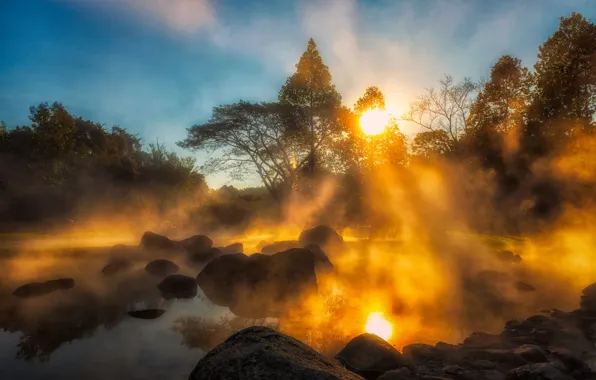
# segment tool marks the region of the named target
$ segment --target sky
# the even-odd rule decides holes
[[[351,106],[368,86],[376,85],[383,91],[389,107],[405,112],[409,103],[448,72],[457,79],[486,77],[499,56],[506,54],[517,56],[530,68],[535,62],[539,46],[556,30],[560,17],[577,11],[596,20],[596,0],[222,0],[0,0],[0,118],[11,127],[28,123],[28,107],[43,102],[60,101],[75,115],[103,123],[107,126],[118,125],[140,135],[145,143],[159,141],[187,156],[192,153],[176,148],[175,143],[185,137],[187,127],[209,120],[212,107],[241,100],[258,101],[275,100],[280,87],[292,72],[310,37],[314,38],[346,105]],[[209,186],[216,187],[230,183],[226,175],[218,174],[207,177]],[[206,158],[197,154],[198,166]],[[404,126],[407,135],[416,132]]]

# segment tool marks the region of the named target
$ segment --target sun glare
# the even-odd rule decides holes
[[[365,330],[367,333],[374,334],[380,337],[385,340],[387,340],[392,337],[393,331],[393,327],[391,323],[385,318],[382,312],[374,312],[369,315],[366,323]]]
[[[386,128],[389,121],[390,117],[389,113],[383,110],[377,109],[373,109],[363,113],[360,119],[360,125],[363,132],[367,135],[377,135],[383,132]]]

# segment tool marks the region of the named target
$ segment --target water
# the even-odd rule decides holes
[[[4,268],[4,274],[0,279],[0,379],[175,379],[186,378],[206,351],[230,334],[229,323],[219,324],[230,316],[226,309],[213,305],[199,292],[198,296],[189,300],[164,300],[156,289],[157,280],[142,271],[144,261],[140,259],[137,266],[127,275],[105,278],[99,273],[106,260],[104,253],[92,250],[74,255],[61,252],[22,253],[15,257],[0,258],[0,268]],[[34,298],[19,298],[11,294],[16,287],[28,282],[49,280],[61,277],[73,277],[76,282],[75,287]],[[144,308],[162,308],[167,310],[161,317],[151,320],[136,319],[127,315],[128,311]],[[182,265],[181,273],[195,277],[199,270]]]

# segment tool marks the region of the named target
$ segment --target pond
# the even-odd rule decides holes
[[[155,286],[158,280],[143,272],[142,259],[127,275],[107,277],[100,275],[106,260],[103,250],[83,250],[74,254],[67,252],[29,252],[0,259],[0,265],[6,273],[0,281],[0,378],[5,379],[149,379],[185,379],[207,350],[231,333],[229,324],[221,324],[231,316],[227,309],[213,305],[200,292],[195,298],[184,300],[164,300]],[[60,290],[38,297],[20,298],[12,294],[15,288],[29,282],[44,281],[71,276],[76,281],[73,288]],[[154,319],[141,319],[130,316],[128,312],[148,308],[165,310],[164,314]],[[193,268],[182,266],[180,273],[195,277],[198,272]]]
[[[481,260],[484,266],[472,264],[474,256],[465,256],[465,266],[452,255],[423,255],[422,251],[392,242],[347,243],[340,256],[330,257],[336,268],[333,282],[327,283],[318,277],[319,295],[316,303],[308,306],[312,313],[308,318],[252,320],[236,317],[226,308],[215,305],[206,298],[200,289],[188,299],[165,299],[157,287],[162,278],[150,275],[144,268],[149,261],[157,258],[154,253],[140,252],[130,257],[134,266],[124,273],[107,277],[101,271],[110,258],[110,248],[27,250],[6,249],[0,257],[3,274],[0,278],[0,379],[186,379],[198,361],[212,348],[240,329],[253,325],[269,325],[297,338],[331,358],[353,337],[363,332],[369,316],[382,311],[391,319],[393,336],[389,342],[398,347],[411,343],[459,342],[473,331],[499,332],[506,320],[525,317],[543,308],[572,309],[577,302],[577,290],[547,275],[535,275],[529,266]],[[15,289],[27,283],[48,281],[62,278],[73,278],[75,284],[38,297],[22,297],[14,294]],[[180,267],[179,273],[195,278],[201,269],[186,261],[184,256],[170,256]],[[518,291],[513,285],[520,279],[536,285],[536,291]]]

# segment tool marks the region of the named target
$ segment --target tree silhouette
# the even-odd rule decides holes
[[[328,68],[324,63],[313,39],[310,38],[306,49],[296,66],[296,72],[288,78],[278,94],[279,104],[293,106],[297,116],[298,125],[303,132],[302,136],[309,148],[306,169],[312,174],[318,165],[317,160],[330,141],[341,132],[340,120],[337,115],[341,112],[341,96],[336,90],[331,81],[332,78]]]

